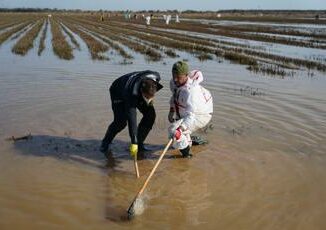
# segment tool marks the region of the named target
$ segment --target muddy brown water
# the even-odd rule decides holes
[[[52,53],[48,36],[46,51],[38,58],[36,49],[30,51],[26,57],[15,56],[9,52],[13,42],[1,46],[0,53],[0,229],[130,229],[262,229],[326,229],[326,75],[319,73],[309,78],[306,73],[298,72],[294,77],[282,79],[262,76],[248,72],[245,67],[224,62],[210,61],[202,63],[184,53],[179,53],[182,58],[187,58],[192,68],[197,68],[203,71],[205,78],[204,85],[212,92],[214,100],[213,130],[203,134],[210,142],[207,146],[194,149],[195,156],[192,160],[174,159],[164,159],[150,183],[144,197],[146,207],[143,214],[130,222],[124,221],[123,216],[167,141],[167,122],[170,69],[175,60],[169,59],[156,63],[147,63],[142,56],[135,55],[134,65],[119,65],[120,57],[114,57],[108,62],[92,62],[83,43],[81,51],[74,50],[75,60],[69,62],[58,60]],[[156,150],[150,158],[139,162],[141,178],[136,181],[133,169],[133,161],[129,158],[127,149],[129,140],[127,129],[118,135],[114,143],[114,154],[108,163],[97,149],[109,122],[112,118],[107,88],[115,78],[125,73],[152,68],[160,73],[165,87],[157,96],[155,102],[157,121],[147,140]],[[32,139],[14,142],[6,141],[6,137],[23,135],[32,133]]]

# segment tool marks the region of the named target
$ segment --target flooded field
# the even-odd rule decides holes
[[[307,24],[293,24],[297,31],[280,28],[273,22],[262,22],[265,31],[258,30],[259,24],[255,27],[241,27],[248,22],[238,21],[217,23],[191,19],[167,25],[158,17],[148,26],[141,20],[125,20],[121,17],[110,17],[100,22],[98,15],[75,15],[55,14],[50,18],[42,14],[14,15],[0,14],[0,222],[0,229],[161,229],[314,229],[326,229],[326,76],[325,25],[319,24],[305,29]],[[192,69],[200,69],[204,75],[204,86],[212,92],[214,103],[213,128],[202,134],[210,143],[202,147],[194,147],[194,159],[169,159],[176,151],[170,150],[162,162],[145,192],[145,212],[132,221],[125,221],[126,211],[167,142],[169,83],[173,62],[186,59]],[[159,71],[164,86],[155,99],[157,118],[156,123],[146,142],[157,150],[146,159],[139,161],[140,179],[136,180],[132,160],[128,154],[129,138],[127,129],[117,136],[113,145],[113,157],[108,162],[98,150],[101,140],[112,117],[108,88],[114,79],[126,73],[148,69]],[[12,141],[10,137],[29,135],[27,140]],[[220,26],[231,26],[228,30]]]

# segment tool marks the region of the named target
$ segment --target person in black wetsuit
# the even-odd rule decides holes
[[[109,126],[103,139],[100,150],[107,158],[110,151],[111,143],[116,135],[128,125],[130,138],[131,138],[130,153],[132,157],[135,157],[139,150],[142,152],[146,150],[144,142],[154,123],[156,116],[154,107],[152,101],[156,92],[164,87],[159,83],[160,79],[159,73],[154,71],[146,70],[147,71],[134,72],[121,76],[113,82],[110,88],[110,92],[112,108],[114,115],[114,120]],[[137,125],[137,113],[136,108],[141,112],[143,116],[138,126]]]

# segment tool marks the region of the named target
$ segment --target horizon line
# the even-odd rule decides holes
[[[184,10],[172,9],[164,9],[166,10],[158,9],[141,9],[136,10],[128,9],[117,9],[115,10],[102,8],[100,9],[91,9],[71,8],[61,8],[53,7],[55,8],[39,7],[0,7],[0,10],[7,9],[5,10],[26,9],[49,10],[55,10],[53,11],[62,10],[70,10],[91,11],[137,11],[167,11],[177,11],[181,12],[185,11],[204,12],[209,12],[230,11],[325,11],[326,14],[326,9],[287,9],[281,8],[269,9],[265,9],[245,8],[247,9],[232,8],[222,9],[212,10],[206,9],[208,10],[185,9]]]

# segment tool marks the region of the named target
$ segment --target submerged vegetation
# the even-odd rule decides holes
[[[86,44],[91,54],[92,59],[103,60],[108,60],[109,58],[103,55],[103,51],[104,52],[108,51],[109,47],[103,43],[96,39],[91,35],[79,27],[75,25],[69,24],[65,24],[69,29],[80,36]]]
[[[27,25],[27,26],[18,32],[13,36],[12,35],[11,40],[14,40],[21,36],[23,34],[29,29],[30,29],[30,25]]]
[[[213,56],[209,54],[205,53],[202,53],[196,56],[200,61],[210,60],[213,60]]]
[[[172,49],[167,49],[164,51],[167,56],[172,58],[176,58],[180,56]]]
[[[29,23],[29,22],[25,23],[24,23],[9,30],[1,34],[0,35],[0,45],[8,39],[14,34],[25,28]]]
[[[39,48],[38,51],[38,55],[40,56],[45,48],[45,43],[46,35],[48,27],[48,20],[46,20],[45,26],[44,26],[40,40]]]
[[[69,45],[64,36],[59,24],[55,20],[51,19],[50,21],[51,23],[52,41],[53,51],[59,58],[67,60],[70,60],[74,58],[71,46]]]
[[[282,78],[286,77],[287,76],[294,76],[295,71],[288,72],[283,68],[279,66],[272,65],[260,64],[256,63],[258,64],[248,66],[247,69],[256,73],[260,73],[264,75],[278,76]]]
[[[79,44],[74,36],[65,26],[61,25],[61,27],[63,30],[69,37],[71,41],[75,46],[76,48],[80,50],[80,44]]]
[[[41,29],[43,24],[43,21],[38,21],[21,39],[17,41],[17,43],[13,46],[12,51],[13,52],[20,55],[26,55],[29,50],[34,46],[33,44]]]

